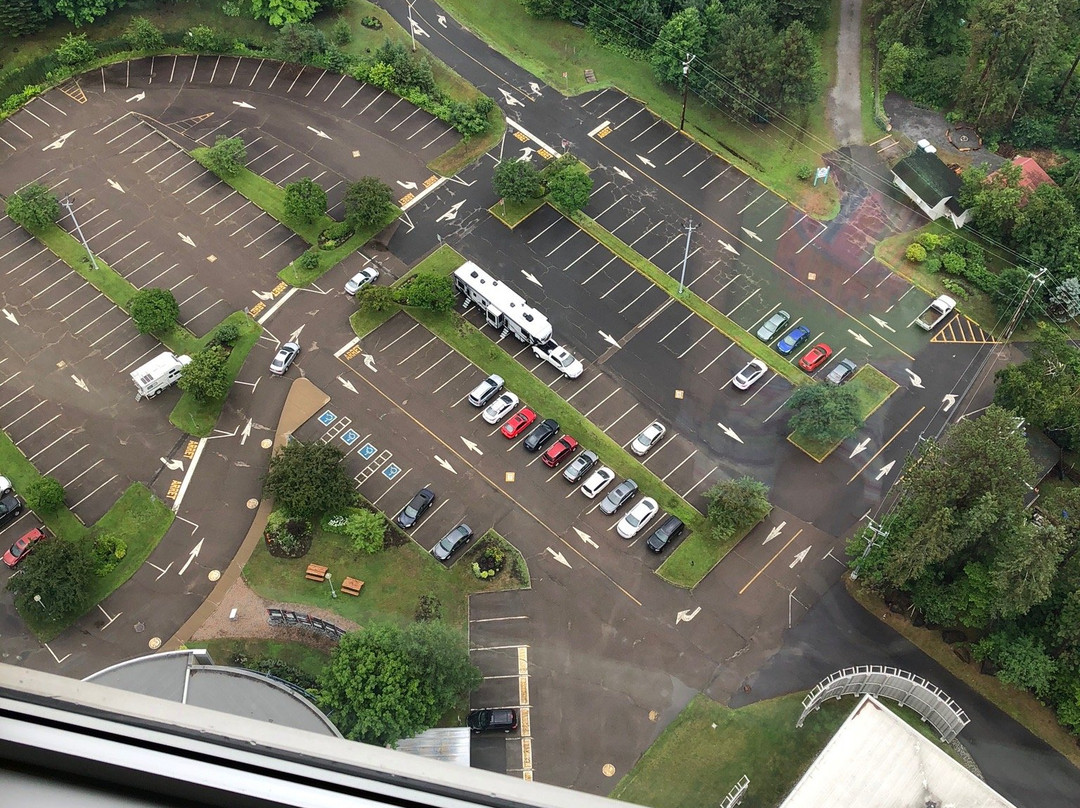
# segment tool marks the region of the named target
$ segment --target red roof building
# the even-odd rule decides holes
[[[1025,202],[1028,195],[1041,185],[1054,182],[1041,166],[1031,157],[1016,156],[1012,161],[1013,164],[1019,166],[1021,170],[1020,187],[1025,190],[1024,197]]]

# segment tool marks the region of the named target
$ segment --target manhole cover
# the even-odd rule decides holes
[[[615,768],[612,764],[608,763],[603,765],[602,770],[603,774],[607,777],[612,777],[615,773]]]
[[[136,633],[142,633],[145,629],[145,624],[142,622],[138,622],[134,625],[134,629]]]
[[[248,509],[256,509],[259,505],[259,500],[256,498],[250,498],[246,504]]]
[[[209,581],[214,582],[218,581],[221,577],[221,572],[216,569],[209,571],[207,576]]]
[[[161,647],[162,643],[161,638],[157,637],[152,637],[148,643],[148,647],[152,650],[156,650]]]
[[[264,449],[268,449],[272,447],[273,443],[272,439],[265,439],[261,441],[261,447]]]

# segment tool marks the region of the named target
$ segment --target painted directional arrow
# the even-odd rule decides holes
[[[613,170],[620,176],[626,180],[632,182],[633,180],[632,176],[626,171],[619,167],[614,167]]]
[[[718,422],[717,425],[721,430],[731,438],[735,440],[741,444],[745,442],[738,436],[736,432],[730,428]]]
[[[42,148],[42,150],[61,149],[65,144],[67,139],[73,134],[75,130],[69,132],[64,134],[60,137]]]
[[[873,315],[870,315],[871,319],[873,319],[878,325],[878,326],[894,333],[895,333],[895,329],[890,326],[887,322]]]
[[[271,292],[261,292],[252,290],[252,294],[262,301],[268,301],[274,298],[274,294]]]
[[[647,166],[653,168],[657,167],[652,161],[646,157],[641,155],[636,155],[637,159]]]
[[[327,133],[310,126],[306,126],[307,129],[319,137],[325,139],[332,139]]]
[[[75,384],[83,390],[88,392],[89,388],[85,381],[72,373],[71,377]]]
[[[434,455],[433,458],[438,464],[446,470],[456,475],[457,473],[451,464],[437,455]]]
[[[438,22],[442,27],[447,28],[446,18],[445,15],[440,14],[436,16]]]
[[[195,247],[196,245],[193,239],[186,235],[182,233],[178,232],[177,234],[181,240],[190,246]]]
[[[468,449],[482,456],[483,452],[476,443],[472,441],[467,439],[462,436],[461,438],[464,443]]]
[[[529,82],[530,89],[534,94],[538,96],[543,96],[539,84],[535,82]]]
[[[414,21],[411,22],[412,29],[415,34],[419,36],[430,37],[430,35],[422,28]]]
[[[786,525],[786,519],[771,529],[768,535],[762,543],[763,546],[779,536]]]
[[[554,559],[568,568],[572,568],[570,564],[566,559],[561,552],[556,552],[551,548],[547,546],[546,550]]]
[[[949,412],[954,405],[956,401],[957,397],[955,394],[946,394],[943,398],[943,412]],[[5,309],[5,316],[7,313]]]
[[[498,88],[503,97],[506,104],[512,107],[516,105],[524,107],[524,103],[519,100],[506,90],[502,88]]]
[[[762,242],[762,239],[753,231],[745,227],[742,227],[742,230],[750,237],[758,242]]]
[[[403,182],[399,180],[395,183],[404,189],[409,190],[415,190],[419,187],[415,181]]]
[[[233,101],[232,104],[245,109],[256,109],[253,105],[243,101]]]
[[[107,179],[107,183],[114,189],[124,194],[124,190],[120,184],[116,181],[110,178],[111,179]]]
[[[176,471],[183,471],[184,467],[183,461],[178,459],[170,459],[163,457],[159,459],[169,470]]]
[[[186,562],[178,572],[179,575],[183,575],[193,561],[199,554],[204,540],[202,538],[198,544],[193,547]]]
[[[573,529],[580,539],[593,547],[598,549],[598,544],[592,540],[590,535],[586,533],[575,527]]]
[[[298,343],[300,339],[301,332],[302,332],[306,324],[302,325],[292,332],[288,341],[291,342]]]
[[[688,622],[694,619],[701,611],[702,607],[699,606],[693,610],[682,610],[677,613],[676,622],[677,626],[680,622]]]
[[[5,308],[2,311],[4,317],[14,324],[19,325],[16,315],[10,312]]]
[[[735,255],[739,255],[737,249],[732,245],[722,240],[718,240],[718,243],[727,251]]]
[[[358,392],[357,391],[354,385],[348,380],[344,379],[340,376],[336,376],[337,380],[347,389],[354,393]]]
[[[244,428],[241,433],[241,439],[240,441],[241,445],[245,445],[246,441],[250,435],[252,430],[253,420],[249,418]]]
[[[617,340],[616,340],[611,336],[603,331],[599,331],[600,336],[606,341],[613,346],[617,348],[621,347]]]
[[[145,92],[141,92],[127,99],[127,103],[134,101],[141,101],[145,99]]]
[[[882,467],[875,477],[875,480],[880,480],[890,472],[894,466],[896,461],[894,460]]]
[[[536,276],[530,273],[525,270],[521,270],[526,279],[535,284],[542,287],[542,283],[536,278]]]
[[[847,329],[848,333],[850,334],[858,341],[871,348],[871,343],[862,335],[850,329]]]
[[[789,564],[789,568],[793,569],[796,565],[805,560],[812,546],[811,544],[794,556],[793,561]]]
[[[925,388],[922,383],[921,377],[916,374],[909,368],[905,368],[906,372],[910,378],[912,385],[917,388],[921,389]]]
[[[445,213],[439,216],[436,221],[438,222],[454,220],[458,212],[464,203],[465,199],[456,203]]]
[[[522,151],[522,155],[516,159],[519,162],[531,162],[531,157],[534,152],[535,154],[535,149],[531,147],[524,147],[520,150]]]
[[[377,369],[375,365],[375,361],[373,356],[365,353],[363,356],[363,360],[365,365],[369,370],[373,372],[377,372]]]
[[[857,443],[857,444],[849,456],[849,459],[853,458],[857,455],[866,450],[869,444],[871,439],[867,438]]]

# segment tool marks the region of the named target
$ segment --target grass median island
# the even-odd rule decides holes
[[[862,365],[845,387],[856,395],[860,419],[864,420],[880,407],[899,387],[896,382],[871,365]],[[789,441],[818,462],[824,461],[843,441],[829,442],[816,441],[792,432],[788,437]]]
[[[675,548],[657,570],[657,575],[669,583],[688,589],[692,589],[705,578],[718,563],[747,535],[761,522],[756,523],[736,530],[728,539],[718,542],[707,525],[688,536]]]
[[[360,249],[375,236],[394,222],[402,213],[401,209],[395,206],[391,206],[384,218],[372,225],[358,229],[354,234],[341,244],[333,248],[318,250],[319,264],[315,269],[305,270],[300,265],[301,257],[278,272],[278,277],[291,285],[301,287],[314,282],[352,253]]]
[[[796,386],[808,383],[808,377],[790,363],[779,360],[778,354],[729,318],[718,311],[687,288],[679,295],[677,281],[584,213],[559,211],[583,230],[673,298],[688,308],[753,356],[764,361],[769,368]]]
[[[489,212],[511,229],[513,229],[533,213],[545,204],[544,198],[540,197],[523,203],[509,202],[503,199],[488,209]]]

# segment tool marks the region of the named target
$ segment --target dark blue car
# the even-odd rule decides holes
[[[783,355],[789,355],[810,337],[810,329],[804,325],[798,325],[789,332],[777,343],[776,347],[779,353]]]

